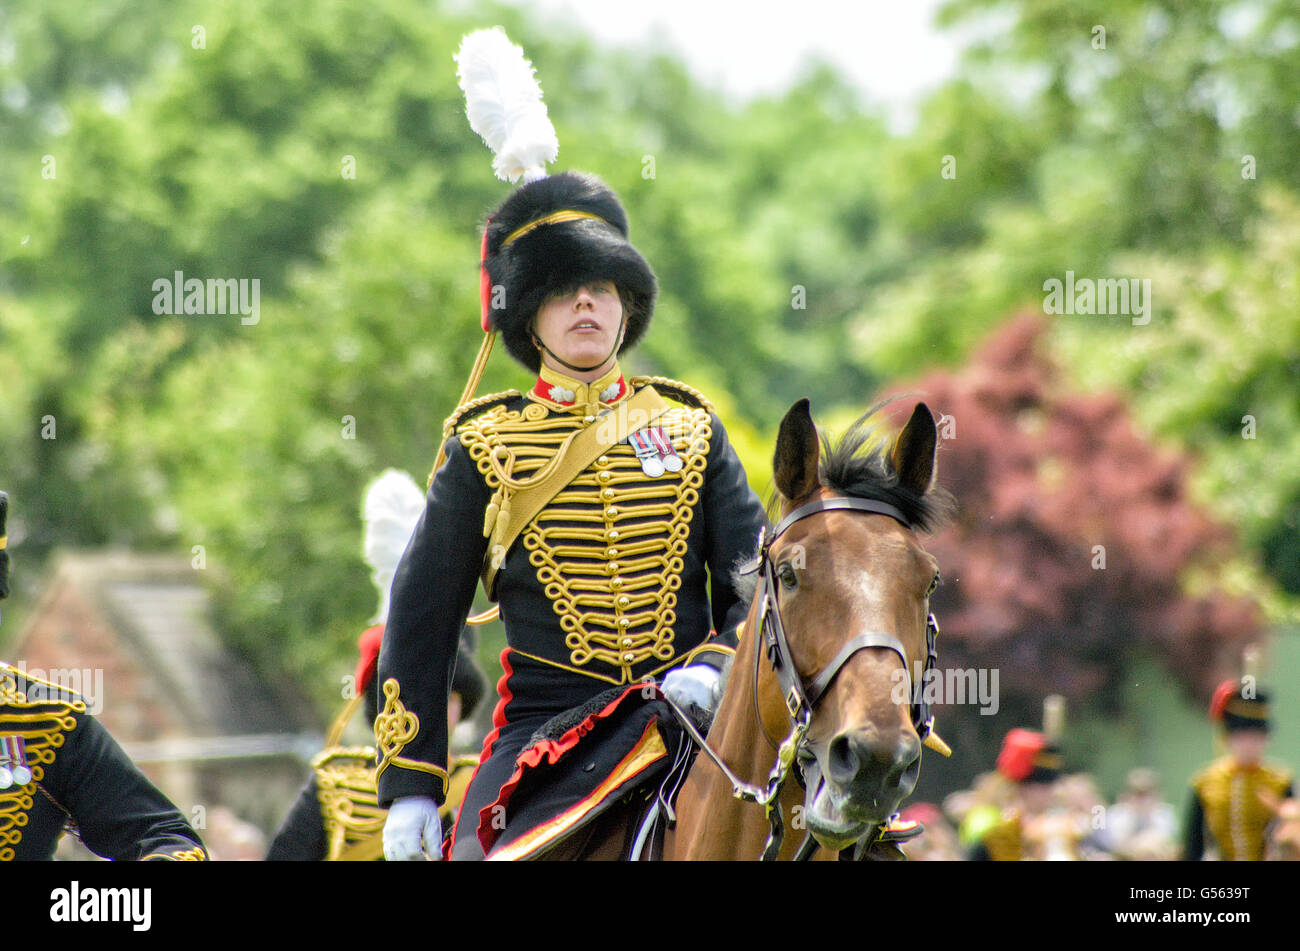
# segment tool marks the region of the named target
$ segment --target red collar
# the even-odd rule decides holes
[[[584,407],[593,404],[608,404],[617,402],[629,395],[630,390],[622,374],[615,368],[611,373],[589,384],[582,383],[547,369],[543,369],[529,395],[538,400],[564,408]]]

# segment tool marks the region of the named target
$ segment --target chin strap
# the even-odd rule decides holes
[[[614,357],[619,347],[626,322],[626,312],[620,319],[619,331],[614,346],[604,359],[596,364],[588,367],[580,367],[565,361],[548,348],[534,330],[531,335],[534,344],[557,362],[573,372],[585,373],[599,369],[609,363],[610,359]]]

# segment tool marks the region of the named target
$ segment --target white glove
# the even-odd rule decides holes
[[[435,861],[442,859],[442,833],[438,806],[433,798],[421,796],[408,796],[397,798],[389,809],[383,832],[384,856],[387,861],[414,861],[428,858]]]
[[[686,712],[698,727],[708,726],[722,694],[722,677],[719,671],[707,665],[695,664],[669,671],[662,684],[662,692]]]

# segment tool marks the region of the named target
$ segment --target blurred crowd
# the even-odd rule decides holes
[[[980,776],[972,787],[949,795],[940,806],[919,802],[904,812],[903,818],[923,822],[926,832],[903,848],[912,860],[967,860],[980,858],[1018,860],[1174,860],[1184,857],[1180,822],[1174,807],[1162,798],[1157,773],[1141,767],[1130,772],[1123,791],[1113,803],[1107,803],[1092,775],[1082,773],[1063,775],[1044,782],[1019,783],[994,770]]]

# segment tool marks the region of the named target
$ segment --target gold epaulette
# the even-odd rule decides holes
[[[444,423],[443,434],[445,438],[449,438],[463,420],[489,408],[494,405],[522,395],[520,391],[513,389],[481,396],[467,402],[458,407],[449,415]]]
[[[665,377],[652,376],[650,377],[633,377],[628,381],[633,388],[645,385],[651,385],[662,395],[685,405],[703,409],[716,415],[716,410],[710,401],[699,391],[685,383]]]
[[[449,440],[461,422],[469,417],[515,397],[523,396],[517,389],[509,390],[477,397],[457,407],[445,420],[442,433],[442,439],[444,443]],[[426,485],[426,489],[431,486],[437,470],[436,464],[434,469],[430,472]]]

